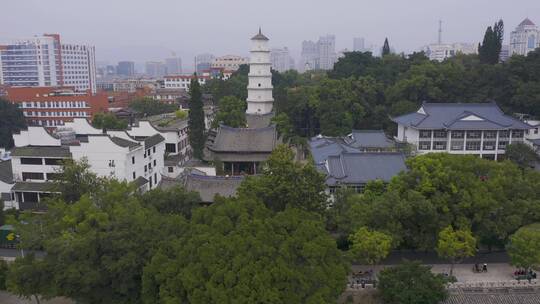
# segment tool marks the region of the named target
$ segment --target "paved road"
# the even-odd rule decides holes
[[[36,303],[35,299],[29,300],[22,299],[16,296],[3,291],[0,291],[0,303],[3,304],[32,304]],[[70,300],[61,298],[58,298],[46,301],[45,300],[39,301],[43,304],[74,304],[74,302]]]

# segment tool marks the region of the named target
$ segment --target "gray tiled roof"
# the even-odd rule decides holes
[[[12,189],[12,191],[33,192],[55,192],[54,187],[55,189],[55,184],[50,182],[16,182]]]
[[[133,182],[134,185],[138,188],[148,183],[149,181],[145,178],[141,176],[140,176],[136,178]]]
[[[274,116],[274,112],[263,115],[251,114],[246,114],[246,119],[247,127],[250,128],[260,128],[267,127],[271,124],[271,120]]]
[[[540,292],[520,292],[506,291],[508,292],[486,293],[481,292],[479,293],[450,293],[449,297],[444,301],[440,304],[536,304],[540,303]]]
[[[395,146],[394,142],[387,137],[383,130],[353,130],[351,136],[353,141],[348,144],[352,146],[360,148],[391,148]]]
[[[165,139],[159,134],[155,134],[149,137],[148,137],[144,140],[144,144],[146,149],[150,148],[164,141]]]
[[[0,181],[9,184],[13,183],[13,179],[12,166],[11,160],[7,161],[0,161]]]
[[[112,136],[111,139],[116,145],[126,148],[131,148],[141,145],[137,142],[136,142],[128,140],[118,137]]]
[[[205,176],[201,175],[191,174],[186,176],[185,185],[186,190],[190,191],[194,191],[199,193],[203,202],[209,203],[214,201],[214,196],[219,195],[225,197],[230,197],[236,195],[236,191],[243,179],[243,177],[236,177]]]
[[[277,146],[277,133],[274,125],[269,127],[253,129],[249,128],[234,128],[222,125],[218,130],[215,138],[212,144],[208,148],[213,151],[226,152],[270,152]]]
[[[500,108],[494,103],[423,103],[422,108],[425,114],[417,112],[407,114],[393,118],[394,122],[410,127],[420,129],[445,129],[454,130],[495,129],[532,129],[530,126],[508,115],[504,114]],[[480,119],[471,120],[470,117],[476,117]]]
[[[345,184],[363,184],[375,180],[389,181],[400,172],[406,170],[405,159],[404,155],[400,153],[341,153],[343,154],[328,157],[327,180],[327,185],[335,185],[340,183]]]
[[[66,158],[70,158],[71,154],[68,147],[62,146],[25,146],[21,147],[17,147],[13,148],[11,152],[11,156],[22,157],[43,157]]]
[[[359,152],[359,150],[355,148],[351,147],[344,143],[342,139],[338,138],[326,137],[318,136],[311,139],[309,143],[310,147],[310,151],[313,157],[316,164],[324,163],[329,156],[334,155],[338,155],[344,152]]]

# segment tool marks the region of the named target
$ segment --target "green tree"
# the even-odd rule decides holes
[[[26,122],[23,115],[22,111],[18,108],[16,104],[11,103],[4,99],[0,98],[0,147],[9,148],[13,147],[14,143],[12,137],[13,133],[17,132],[22,129],[26,127]]]
[[[246,123],[245,108],[246,110],[246,102],[237,98],[233,96],[225,96],[220,100],[219,105],[218,111],[214,120],[213,125],[214,128],[218,127],[219,124],[223,124],[234,128],[245,127]]]
[[[275,214],[257,202],[232,199],[195,211],[190,226],[190,230],[179,239],[156,253],[144,271],[143,282],[143,294],[145,303],[294,303],[334,303],[345,287],[348,267],[333,240],[324,229],[323,224],[312,214],[293,208]]]
[[[521,168],[529,168],[534,167],[536,162],[539,161],[539,157],[537,153],[528,145],[524,143],[515,143],[507,146],[506,149],[505,154],[507,158],[517,164]]]
[[[382,48],[382,56],[390,55],[391,51],[389,44],[388,38],[385,38],[384,44]]]
[[[481,45],[479,45],[479,58],[482,63],[491,64],[497,64],[499,61],[500,54],[502,46],[502,42],[504,37],[504,24],[502,20],[497,21],[492,28],[490,25],[486,30],[483,41]]]
[[[366,227],[361,227],[358,231],[348,237],[351,243],[352,243],[351,250],[355,261],[359,263],[372,265],[377,264],[389,254],[392,247],[392,237],[382,232],[376,231],[371,231]]]
[[[465,258],[473,256],[476,252],[476,240],[473,236],[470,230],[454,230],[452,226],[448,226],[439,233],[439,238],[436,250],[439,256],[446,259],[450,259],[451,263],[450,275],[453,275],[453,268],[455,263],[460,261]]]
[[[312,164],[302,164],[295,162],[293,151],[285,145],[279,145],[271,154],[261,175],[247,177],[243,182],[238,189],[238,195],[241,197],[262,201],[268,208],[276,212],[283,211],[288,207],[292,207],[314,212],[322,213],[326,209],[327,203],[327,197],[323,190],[325,190],[324,177]]]
[[[78,201],[84,194],[89,194],[93,195],[100,192],[103,187],[104,179],[99,177],[94,173],[90,171],[90,166],[86,158],[79,161],[69,160],[65,160],[62,165],[60,172],[58,172],[58,179],[55,183],[55,189],[56,191],[64,202],[71,203]]]
[[[20,297],[30,300],[32,297],[39,304],[42,298],[49,299],[54,292],[54,287],[52,286],[52,279],[51,270],[45,262],[35,258],[33,254],[28,254],[24,257],[18,258],[10,265],[7,275],[6,285],[8,291],[15,294]]]
[[[540,266],[540,224],[536,223],[521,228],[514,234],[510,238],[507,248],[508,253],[511,259],[512,265],[523,268],[538,267]]]
[[[129,108],[145,116],[149,116],[161,114],[174,112],[178,110],[178,106],[174,104],[170,104],[162,103],[151,98],[147,97],[138,98],[129,103]]]
[[[379,280],[378,288],[385,303],[392,304],[436,304],[441,302],[447,298],[447,292],[445,288],[445,278],[438,274],[436,275],[432,273],[429,267],[423,266],[418,262],[407,262],[407,261],[397,266],[386,268],[380,272],[378,276]]]
[[[9,270],[7,262],[3,260],[0,260],[0,290],[5,290],[7,289],[7,285],[8,271]]]
[[[78,201],[68,204],[61,200],[53,200],[48,203],[48,212],[43,215],[34,215],[25,221],[28,228],[21,232],[22,245],[26,245],[28,239],[36,238],[34,234],[40,234],[39,242],[43,251],[47,253],[39,262],[46,270],[47,277],[45,281],[51,283],[49,296],[65,296],[82,303],[140,303],[143,266],[148,263],[155,250],[161,245],[179,237],[185,230],[185,220],[181,215],[161,214],[151,208],[146,208],[137,196],[132,195],[136,191],[130,185],[109,180],[104,186],[104,190],[93,196],[83,195]],[[35,262],[21,260],[21,276],[30,276]],[[23,279],[17,281],[16,288],[25,288]],[[41,281],[35,284],[41,288],[48,285],[41,285]],[[43,294],[42,290],[31,292]]]
[[[178,186],[163,190],[159,188],[144,193],[141,198],[142,202],[145,206],[153,206],[159,213],[181,215],[186,219],[190,219],[193,210],[201,206],[201,198],[197,192],[188,192],[182,187]]]
[[[189,140],[191,147],[193,151],[193,156],[198,159],[202,159],[203,155],[203,151],[205,143],[205,116],[204,114],[202,98],[200,86],[196,76],[191,80],[190,91],[189,110],[188,123],[190,132],[189,133]]]
[[[92,125],[96,128],[101,129],[117,129],[124,130],[128,127],[128,123],[127,121],[122,119],[118,119],[113,113],[106,113],[100,112],[95,114],[92,121]]]

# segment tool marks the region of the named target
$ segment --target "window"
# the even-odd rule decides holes
[[[109,160],[109,162],[108,166],[111,167],[115,167],[115,161],[113,160]]]
[[[49,158],[45,158],[45,164],[48,165],[62,165],[62,159]]]
[[[446,143],[447,145],[446,141],[434,141],[433,146],[433,150],[446,150]]]
[[[456,139],[460,139],[464,138],[464,131],[452,131],[451,133],[451,137]]]
[[[464,142],[465,141],[452,141],[451,144],[451,150],[457,151],[462,150],[463,150]]]
[[[157,185],[158,180],[157,179],[157,173],[154,173],[154,181]]]
[[[431,138],[431,130],[421,130],[419,135],[421,139],[422,138]]]
[[[496,142],[494,141],[484,141],[483,144],[483,150],[495,150]]]
[[[23,181],[30,180],[44,180],[44,174],[39,172],[22,172],[22,175]]]
[[[145,174],[148,170],[147,165],[145,165],[144,168],[144,169]]]
[[[169,153],[176,153],[176,145],[174,144],[166,143],[165,151]]]
[[[174,167],[168,167],[168,171],[169,173],[173,173],[174,171]]]
[[[522,130],[512,130],[512,138],[523,138],[524,134],[524,131]]]
[[[135,180],[136,178],[136,174],[134,171],[132,174],[133,179]]]
[[[157,163],[155,159],[154,159],[153,163],[154,167],[157,166]]]
[[[152,169],[152,163],[151,162],[148,164],[148,168],[149,170]]]
[[[446,138],[447,136],[447,131],[443,130],[438,130],[434,131],[434,137],[437,138]]]
[[[509,131],[499,131],[499,138],[508,138],[509,136]]]
[[[135,158],[136,157],[132,156],[132,164],[135,164]]]
[[[431,148],[431,142],[427,141],[420,141],[419,144],[419,150],[430,150]]]
[[[503,150],[506,148],[507,144],[507,142],[505,141],[499,141],[498,145],[498,149]]]
[[[153,149],[153,153],[156,153],[156,147],[154,145]]]
[[[532,35],[528,37],[528,46],[527,44],[528,49],[535,49],[536,47],[536,39],[534,35]]]
[[[466,144],[466,150],[470,151],[473,150],[480,150],[480,142],[478,141],[468,141]]]
[[[30,165],[42,165],[42,159],[40,158],[20,158],[21,164]]]
[[[481,131],[467,131],[467,138],[470,139],[476,139],[481,137]]]
[[[487,139],[492,139],[496,138],[497,134],[497,132],[495,131],[484,131],[484,138]]]

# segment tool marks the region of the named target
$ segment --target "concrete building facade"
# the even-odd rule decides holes
[[[540,30],[530,19],[526,18],[517,26],[515,30],[511,32],[510,39],[510,55],[526,55],[540,46]]]

